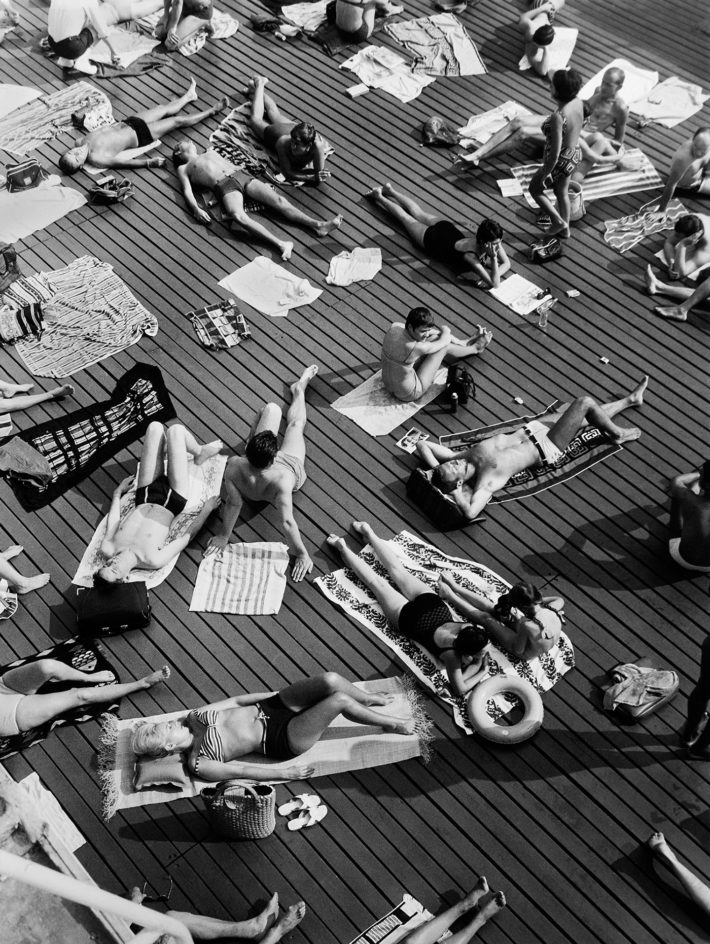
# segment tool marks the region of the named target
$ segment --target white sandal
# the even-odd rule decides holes
[[[290,816],[292,813],[301,812],[314,808],[320,805],[320,800],[317,796],[308,794],[296,795],[292,800],[278,807],[278,813],[283,816]]]
[[[298,816],[290,820],[287,825],[289,830],[294,831],[317,824],[326,816],[328,811],[325,805],[320,805],[304,809]]]

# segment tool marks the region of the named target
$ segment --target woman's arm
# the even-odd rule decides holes
[[[487,654],[479,665],[470,666],[463,670],[460,657],[455,651],[448,651],[442,654],[442,661],[446,669],[449,682],[452,692],[457,696],[465,696],[480,680],[487,670]]]
[[[545,158],[544,162],[539,172],[543,174],[543,180],[549,176],[557,161],[561,150],[562,142],[562,116],[556,111],[552,116],[551,126],[548,134]]]
[[[221,762],[202,757],[199,761],[199,778],[212,782],[217,782],[230,779],[242,779],[263,782],[288,779],[301,780],[312,776],[314,770],[313,766],[294,764],[286,768],[276,769],[274,767],[245,763],[238,761]]]
[[[314,179],[314,175],[313,171],[301,171],[294,168],[291,160],[290,147],[290,135],[283,135],[276,143],[275,150],[280,170],[288,180],[302,182],[318,183],[318,178]]]
[[[413,344],[411,350],[418,357],[424,356],[433,353],[435,353],[448,346],[451,341],[451,329],[447,326],[442,326],[440,334],[437,339],[430,341],[418,341]]]

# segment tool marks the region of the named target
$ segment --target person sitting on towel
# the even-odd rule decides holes
[[[657,294],[661,294],[677,300],[680,304],[668,307],[655,307],[656,313],[670,320],[686,321],[689,313],[694,307],[704,304],[710,297],[710,276],[706,278],[694,289],[674,284],[666,284],[657,279],[650,265],[648,265],[645,274],[645,282],[647,293],[652,296]]]
[[[403,12],[404,6],[400,4],[396,4],[389,0],[335,0],[335,22],[342,37],[350,43],[362,43],[371,36],[374,30],[376,16],[385,17],[393,16]]]
[[[330,724],[340,715],[357,724],[379,726],[384,732],[411,735],[415,729],[415,719],[384,714],[372,709],[392,703],[393,695],[363,691],[333,671],[286,686],[277,693],[247,694],[230,698],[205,708],[192,711],[182,720],[142,723],[135,727],[131,743],[132,750],[138,756],[160,757],[175,752],[185,752],[188,770],[196,777],[213,782],[236,778],[245,778],[256,781],[271,781],[274,777],[274,767],[240,761],[246,755],[261,755],[275,761],[294,760],[314,746],[326,732]],[[299,762],[279,772],[279,778],[302,780],[312,776],[314,768]]]
[[[393,323],[384,338],[382,349],[382,382],[387,391],[403,402],[413,402],[420,399],[431,386],[442,364],[481,353],[490,342],[493,333],[478,326],[478,335],[465,341],[454,338],[448,326],[437,327],[433,316],[427,308],[419,307],[410,310],[405,323]]]
[[[438,214],[426,211],[413,199],[395,189],[389,182],[371,189],[366,195],[391,216],[401,225],[413,243],[424,250],[430,258],[443,263],[454,270],[461,281],[472,281],[485,287],[499,287],[501,275],[509,270],[510,264],[502,243],[503,230],[495,220],[484,220],[479,227],[475,238],[462,230],[457,225]]]
[[[674,478],[671,485],[671,501],[668,550],[671,557],[680,567],[690,571],[710,573],[710,461],[706,461],[698,471],[679,475]]]
[[[564,619],[563,615],[564,601],[558,597],[543,597],[537,588],[526,582],[517,583],[508,591],[500,596],[495,604],[491,604],[485,597],[458,585],[451,574],[445,572],[440,576],[437,590],[440,597],[470,620],[475,621],[482,626],[496,645],[518,658],[531,659],[545,654],[558,644]]]
[[[211,191],[214,196],[213,202],[219,201],[223,215],[229,225],[234,224],[275,247],[283,260],[290,260],[294,246],[293,242],[280,239],[265,226],[249,215],[245,209],[245,200],[260,204],[267,209],[279,214],[289,222],[308,228],[321,238],[341,226],[344,217],[337,215],[329,220],[320,220],[306,214],[268,184],[249,175],[211,148],[201,153],[193,142],[185,140],[176,147],[172,155],[186,204],[197,221],[204,224],[211,223],[210,214],[198,205],[193,188],[198,187]]]
[[[280,450],[277,438],[282,416],[280,407],[274,403],[266,404],[255,419],[243,456],[234,456],[228,461],[222,485],[222,503],[221,528],[209,542],[203,556],[223,550],[227,545],[240,514],[244,499],[251,501],[267,501],[274,505],[280,514],[283,530],[295,555],[292,576],[295,581],[300,581],[312,570],[313,564],[301,537],[293,512],[293,492],[298,491],[306,481],[305,461],[306,449],[304,431],[307,420],[305,394],[308,384],[316,375],[318,367],[314,364],[306,369],[298,380],[291,385],[291,403],[286,414],[286,429]]]
[[[111,52],[113,65],[119,67],[121,63],[110,38],[119,23],[136,20],[156,12],[160,7],[160,0],[66,0],[51,0],[48,15],[48,46],[57,56],[73,61],[81,58],[95,43],[103,41]]]
[[[665,240],[663,254],[670,280],[677,281],[687,278],[710,264],[710,245],[707,237],[710,232],[710,216],[697,214],[688,214],[681,217],[675,222],[673,231]]]
[[[618,427],[611,419],[622,411],[642,405],[648,378],[644,377],[640,384],[629,394],[622,399],[599,406],[590,396],[583,396],[565,405],[555,412],[534,420],[512,433],[494,435],[462,451],[456,451],[436,443],[421,440],[416,447],[424,463],[435,471],[431,483],[453,498],[464,516],[471,521],[477,517],[495,493],[505,487],[510,478],[523,470],[536,467],[551,468],[563,457],[564,451],[581,429],[588,424],[595,425],[615,442],[622,443],[640,438],[641,432],[638,428]]]
[[[166,48],[171,51],[178,50],[182,45],[196,34],[203,31],[209,35],[213,32],[212,20],[214,13],[212,0],[164,0],[164,12],[162,20],[155,29],[155,37],[163,41]]]
[[[219,497],[210,498],[193,520],[187,532],[180,537],[166,543],[174,519],[184,511],[188,499],[189,481],[188,454],[198,466],[222,450],[220,440],[202,446],[183,425],[174,425],[166,429],[160,422],[152,422],[147,429],[136,481],[135,507],[121,520],[121,497],[134,484],[134,476],[128,476],[115,488],[108,516],[106,532],[100,549],[107,562],[95,573],[94,584],[100,586],[111,585],[125,580],[135,567],[156,570],[165,566],[184,550],[219,503]]]
[[[544,77],[548,75],[550,71],[549,56],[550,48],[555,38],[555,30],[551,24],[557,13],[564,5],[565,0],[532,0],[530,8],[519,17],[518,26],[525,40],[525,52],[532,70]]]
[[[192,115],[179,115],[180,111],[189,103],[197,99],[196,82],[192,79],[186,92],[180,97],[167,104],[139,112],[135,115],[118,122],[99,128],[76,140],[76,145],[60,157],[58,163],[63,174],[73,174],[87,163],[100,168],[120,168],[163,167],[166,162],[165,157],[121,157],[122,152],[129,149],[142,148],[175,130],[193,126],[226,109],[230,103],[225,97],[210,108]]]
[[[386,568],[396,587],[377,574],[369,564],[351,550],[343,537],[333,534],[327,538],[328,544],[338,551],[343,561],[375,596],[386,617],[397,632],[427,649],[445,668],[452,693],[457,696],[466,695],[486,674],[488,663],[487,647],[489,640],[488,633],[479,625],[456,621],[448,605],[422,581],[407,570],[400,557],[389,542],[379,537],[367,522],[353,521],[352,529],[364,543],[369,544],[377,560]]]
[[[436,944],[441,940],[447,940],[454,944],[468,944],[488,921],[495,917],[506,905],[506,898],[502,891],[494,892],[484,905],[480,902],[490,891],[486,878],[481,877],[470,893],[438,915],[417,926],[403,937],[396,938],[402,944]]]
[[[676,194],[687,197],[710,195],[710,127],[704,127],[699,129],[676,150],[672,158],[670,169],[657,212],[664,215],[670,202]]]

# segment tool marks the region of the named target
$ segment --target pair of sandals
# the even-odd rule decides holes
[[[292,817],[287,824],[287,828],[291,831],[296,831],[306,827],[310,827],[322,821],[327,814],[327,808],[316,795],[302,794],[295,797],[290,801],[281,805],[278,809],[279,815]]]

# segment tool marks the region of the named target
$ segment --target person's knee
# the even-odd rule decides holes
[[[341,714],[347,711],[353,704],[353,699],[343,691],[336,691],[326,697],[322,702],[334,713]]]
[[[166,432],[166,438],[169,443],[180,442],[184,442],[186,434],[186,428],[181,424],[176,424],[169,427]]]
[[[157,421],[152,421],[149,425],[147,429],[147,435],[154,437],[163,435],[165,429],[163,424]]]
[[[340,692],[342,692],[345,680],[341,675],[333,671],[329,671],[322,674],[321,681],[325,691],[330,695]]]
[[[60,672],[63,664],[53,659],[43,659],[36,663],[36,667],[42,678],[46,680],[57,678]]]
[[[575,407],[586,412],[590,409],[596,405],[595,400],[590,395],[586,395],[576,399],[574,402]]]

